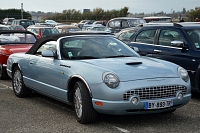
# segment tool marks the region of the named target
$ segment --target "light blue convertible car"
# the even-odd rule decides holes
[[[187,71],[178,65],[162,60],[145,57],[142,57],[132,49],[109,33],[70,33],[54,35],[39,39],[27,53],[22,53],[12,54],[7,61],[7,70],[8,74],[12,79],[13,88],[14,92],[17,97],[23,97],[30,96],[32,90],[74,106],[78,122],[83,123],[88,123],[96,121],[99,113],[115,115],[126,115],[143,114],[167,112],[170,113],[174,111],[178,108],[188,103],[191,98],[191,89],[190,80]]]

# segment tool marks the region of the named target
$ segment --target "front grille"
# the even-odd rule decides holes
[[[156,86],[152,87],[140,88],[128,91],[124,93],[123,98],[124,100],[128,100],[132,95],[137,95],[141,98],[139,99],[154,99],[165,98],[174,97],[178,91],[183,91],[181,92],[185,95],[186,94],[186,90],[187,90],[185,86],[177,85],[171,85],[169,86]]]

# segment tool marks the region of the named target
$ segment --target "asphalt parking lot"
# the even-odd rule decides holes
[[[182,133],[196,133],[200,132],[200,94],[194,93],[193,94],[192,98],[188,104],[178,109],[172,114],[164,114],[142,115],[126,116],[122,116],[100,115],[98,122],[90,124],[83,125],[78,123],[75,119],[75,114],[72,107],[65,104],[39,94],[33,93],[31,97],[27,98],[17,98],[13,93],[10,80],[6,80],[4,81],[0,81],[0,132],[3,133],[68,133],[141,133],[145,132],[156,133],[167,133],[171,132]]]

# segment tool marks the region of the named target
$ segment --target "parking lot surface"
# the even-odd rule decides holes
[[[167,133],[171,132],[182,133],[196,133],[200,132],[200,93],[193,93],[192,98],[188,104],[176,110],[174,113],[170,114],[162,113],[163,114],[142,115],[120,116],[104,115],[100,115],[99,119],[96,123],[88,124],[79,124],[75,119],[75,114],[73,108],[70,106],[39,94],[33,93],[31,97],[27,98],[17,98],[14,94],[12,90],[11,80],[0,80],[0,132],[5,133],[41,133],[141,133],[145,132],[160,133]]]

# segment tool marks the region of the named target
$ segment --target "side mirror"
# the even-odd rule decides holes
[[[177,47],[183,48],[187,48],[184,44],[184,42],[180,41],[172,41],[171,44],[172,46]]]
[[[49,50],[44,50],[46,51],[43,51],[41,55],[43,56],[41,57],[50,57],[55,58],[55,53],[53,51]]]

